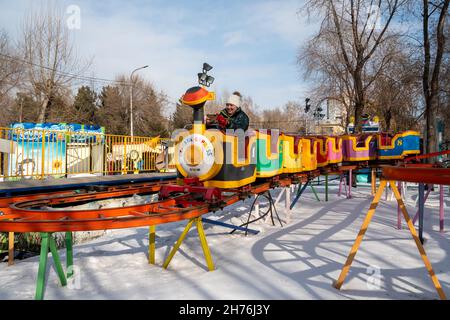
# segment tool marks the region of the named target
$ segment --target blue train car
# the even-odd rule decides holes
[[[402,159],[406,156],[411,155],[420,154],[420,133],[416,131],[406,131],[393,135],[382,133],[378,134],[378,152],[377,159],[382,160]]]

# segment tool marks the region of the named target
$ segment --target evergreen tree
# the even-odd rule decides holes
[[[97,115],[95,117],[98,125],[104,126],[107,133],[125,135],[129,135],[129,125],[128,127],[129,120],[128,109],[122,96],[119,87],[115,86],[109,86],[109,85],[102,88],[102,90],[99,96],[99,109]]]
[[[172,124],[174,129],[178,129],[186,127],[185,126],[193,123],[193,112],[192,108],[188,107],[188,106],[177,103],[175,112],[173,113],[172,118]]]
[[[97,99],[97,95],[89,86],[83,86],[79,88],[73,104],[73,108],[76,113],[79,123],[88,124],[96,124],[95,116],[97,109],[96,103]]]
[[[39,108],[39,101],[35,100],[32,94],[24,92],[17,92],[16,97],[14,101],[14,108],[15,112],[10,116],[12,116],[9,122],[34,122],[38,116]]]
[[[163,110],[167,105],[167,98],[164,93],[155,91],[152,84],[136,76],[133,89],[133,110],[134,132],[134,136],[155,136],[168,137],[167,124],[167,120],[163,115]],[[99,96],[99,110],[96,116],[97,124],[104,126],[108,133],[124,135],[130,135],[130,93],[129,86],[120,85],[114,86],[104,86]],[[117,78],[118,82],[127,83],[125,76],[121,76]]]

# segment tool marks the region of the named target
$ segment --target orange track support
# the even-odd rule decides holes
[[[382,178],[380,184],[353,245],[345,263],[337,280],[333,286],[339,290],[343,284],[362,241],[365,234],[374,215],[382,194],[389,183],[394,193],[396,199],[406,221],[411,235],[415,242],[416,246],[438,294],[441,299],[446,299],[446,296],[441,286],[417,234],[411,219],[395,183],[395,181],[402,181],[446,185],[450,185],[450,169],[434,168],[428,168],[421,166],[408,165],[408,167],[382,166]]]

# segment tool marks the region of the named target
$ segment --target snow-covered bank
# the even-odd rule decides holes
[[[371,201],[369,188],[359,188],[352,191],[354,198],[349,200],[336,197],[337,185],[330,186],[330,202],[317,202],[309,189],[294,209],[290,223],[281,228],[276,220],[275,226],[260,221],[252,227],[263,231],[257,235],[244,236],[241,231],[231,235],[222,227],[205,224],[205,230],[216,268],[213,272],[208,273],[196,231],[192,229],[167,270],[162,269],[163,260],[182,231],[186,222],[168,224],[157,227],[156,250],[157,265],[148,265],[148,229],[144,228],[108,231],[104,237],[74,247],[74,261],[79,277],[71,288],[61,288],[54,269],[50,267],[45,299],[437,299],[438,297],[408,230],[396,230],[397,209],[394,201],[385,202],[383,198],[341,291],[334,289],[331,284],[337,278]],[[439,233],[438,207],[429,206],[425,218],[425,249],[445,292],[450,296],[450,258],[447,253],[450,247],[450,223],[448,213],[444,233]],[[38,256],[18,262],[10,268],[4,263],[0,265],[0,299],[33,299],[38,265]],[[251,198],[219,212],[207,215],[212,219],[235,223],[246,220]],[[417,211],[413,207],[416,195],[410,190],[408,206],[411,216]],[[278,208],[281,218],[286,220],[281,202]],[[381,276],[380,286],[376,287],[378,270]],[[319,195],[323,200],[323,187],[318,187]],[[272,194],[277,195],[280,190],[275,190]],[[61,253],[64,262],[64,249]]]

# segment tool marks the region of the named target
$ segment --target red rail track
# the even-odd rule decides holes
[[[317,170],[313,172],[278,176],[257,185],[251,185],[236,189],[203,188],[197,181],[187,181],[191,184],[181,186],[172,184],[168,182],[159,182],[140,184],[132,184],[107,188],[106,191],[92,192],[77,194],[73,191],[64,191],[45,196],[45,194],[20,196],[2,199],[0,203],[0,210],[4,211],[0,218],[0,230],[6,232],[50,232],[99,230],[138,227],[154,225],[194,218],[234,203],[252,194],[258,194],[277,186],[286,186],[300,181],[304,182],[319,175],[321,171]],[[388,180],[443,184],[450,184],[450,169],[424,167],[419,164],[408,164],[407,167],[382,166],[384,178]],[[75,205],[83,202],[127,196],[135,194],[150,193],[160,192],[161,200],[157,202],[124,207],[89,210],[66,210],[42,209],[46,207]]]
[[[425,167],[419,166],[410,165],[406,167],[400,167],[388,166],[382,167],[383,176],[386,180],[397,181],[401,181],[430,184],[450,185],[450,169]]]
[[[56,191],[44,193],[31,194],[0,198],[0,211],[6,213],[10,213],[10,205],[20,202],[43,199],[47,199],[53,203],[58,204],[82,201],[107,199],[108,198],[131,195],[137,193],[154,192],[158,192],[163,185],[174,183],[174,180],[169,180],[162,182],[138,183],[132,183],[115,186],[94,186],[93,188],[102,191],[88,191],[87,187],[79,190],[74,190]]]
[[[75,195],[71,193],[52,197],[32,199],[28,196],[21,196],[19,201],[11,204],[1,210],[5,213],[0,216],[0,230],[6,232],[64,232],[102,230],[148,226],[195,218],[217,209],[217,205],[224,207],[241,200],[249,194],[261,193],[277,185],[287,185],[293,182],[290,178],[274,179],[274,180],[245,188],[233,190],[220,190],[220,203],[205,202],[204,199],[196,200],[190,189],[198,187],[183,186],[183,189],[189,189],[185,194],[172,195],[168,198],[157,202],[124,207],[109,208],[90,210],[81,210],[71,209],[66,210],[42,209],[42,208],[61,205],[75,205],[81,202],[121,197],[138,193],[145,193],[158,192],[164,187],[170,187],[168,183],[157,183],[150,185],[130,187],[123,190],[119,189],[107,191]],[[306,175],[299,175],[299,179],[306,179]],[[17,199],[17,197],[8,200],[9,202]]]

